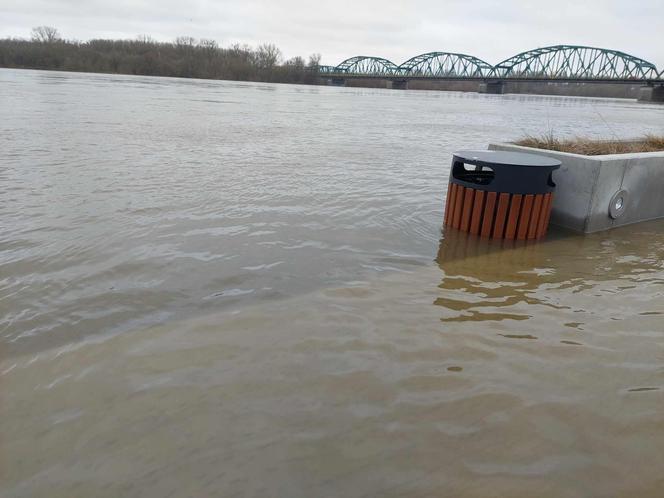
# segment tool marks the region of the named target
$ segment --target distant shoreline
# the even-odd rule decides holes
[[[318,67],[320,56],[314,53],[306,62],[301,56],[284,61],[280,50],[274,45],[264,44],[254,48],[244,45],[234,45],[228,48],[219,47],[213,40],[198,40],[182,36],[172,43],[157,42],[147,38],[137,40],[92,40],[85,42],[70,41],[58,39],[44,40],[0,39],[0,68],[16,69],[49,70],[98,74],[112,74],[171,77],[193,79],[306,84],[318,84]]]
[[[126,73],[94,71],[86,70],[70,70],[36,67],[9,67],[0,65],[0,70],[36,71],[59,73],[65,73],[85,75],[129,76],[134,77],[164,78],[197,81],[214,81],[240,83],[268,83],[278,85],[296,85],[319,86],[330,86],[317,81],[312,83],[284,82],[276,81],[250,80],[236,80],[224,78],[207,78],[180,76],[156,75],[134,74]]]

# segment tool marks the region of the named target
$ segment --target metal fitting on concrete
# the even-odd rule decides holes
[[[628,194],[627,190],[621,189],[614,194],[610,201],[609,206],[609,215],[612,219],[616,219],[623,215],[626,209],[628,198]]]

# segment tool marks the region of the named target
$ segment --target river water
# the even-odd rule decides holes
[[[553,229],[544,243],[524,245],[487,244],[440,230],[451,151],[542,133],[612,138],[664,132],[664,107],[622,100],[315,87],[30,71],[0,70],[0,463],[2,496],[661,496],[664,485],[664,222],[656,221],[584,237]]]

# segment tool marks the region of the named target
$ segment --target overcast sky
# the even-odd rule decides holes
[[[324,64],[334,65],[352,55],[375,55],[387,58],[398,64],[412,56],[429,51],[446,51],[472,54],[494,64],[521,51],[548,45],[563,44],[589,45],[620,50],[654,62],[660,69],[664,67],[664,0],[410,0],[332,0],[328,1],[292,0],[0,0],[0,36],[28,37],[33,26],[48,25],[58,28],[63,37],[84,40],[91,38],[134,38],[140,34],[147,34],[160,41],[170,41],[180,35],[216,39],[222,46],[237,42],[254,45],[264,42],[275,43],[287,57],[320,53]]]

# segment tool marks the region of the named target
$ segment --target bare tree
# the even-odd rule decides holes
[[[136,36],[136,41],[142,44],[146,45],[155,43],[155,41],[150,35],[144,34],[140,34]]]
[[[49,26],[40,26],[32,28],[31,37],[32,41],[43,43],[52,43],[61,39],[60,35],[57,29],[53,27]]]
[[[293,67],[299,69],[304,69],[305,65],[304,59],[300,56],[297,56],[290,59],[285,62],[285,65]]]
[[[217,43],[215,40],[209,39],[200,39],[198,46],[205,50],[208,53],[214,53],[219,48]]]
[[[280,62],[282,58],[282,54],[279,48],[272,44],[262,44],[257,48],[256,53],[256,61],[259,68],[264,69],[271,69],[275,66]]]
[[[245,56],[253,52],[253,50],[250,45],[246,44],[241,45],[238,43],[234,43],[234,44],[230,46],[228,50],[234,55],[237,56]]]
[[[317,83],[318,73],[310,68],[318,63],[319,57],[314,55],[308,58],[294,57],[284,63],[281,52],[276,46],[268,44],[255,48],[248,45],[234,44],[227,48],[220,47],[215,41],[208,39],[197,40],[191,37],[180,37],[169,43],[158,42],[147,35],[142,35],[133,40],[94,39],[85,43],[61,39],[56,29],[43,26],[33,29],[32,41],[0,38],[0,67],[35,67],[52,69],[169,76],[294,83]]]
[[[178,36],[175,40],[175,45],[180,49],[185,50],[189,50],[195,46],[196,42],[195,38],[188,36]]]
[[[317,71],[322,57],[320,53],[314,53],[309,56],[308,65],[308,67]]]

